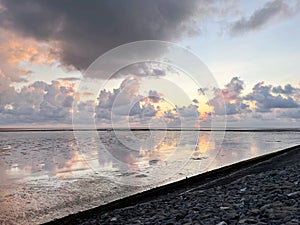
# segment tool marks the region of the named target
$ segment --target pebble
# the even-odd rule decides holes
[[[116,219],[118,218],[114,217],[110,219],[111,222],[116,221],[118,220]]]
[[[292,197],[300,194],[300,191],[298,191],[291,193],[287,194],[288,197]]]
[[[212,224],[218,225],[237,224],[252,224],[265,225],[270,224],[275,225],[288,224],[293,225],[300,224],[300,205],[298,202],[300,194],[300,185],[297,183],[300,178],[300,164],[295,163],[284,168],[279,168],[244,177],[225,185],[202,190],[192,190],[179,195],[174,193],[163,199],[154,199],[150,202],[111,211],[104,214],[93,215],[77,224],[167,224],[180,225],[178,224],[193,225],[197,224],[201,225]]]
[[[231,207],[220,207],[221,210],[226,210],[230,208]]]

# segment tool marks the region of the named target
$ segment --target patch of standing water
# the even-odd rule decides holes
[[[151,145],[143,145],[138,151],[124,147],[120,141],[113,136],[113,132],[99,131],[99,137],[105,148],[100,148],[95,145],[95,139],[89,139],[89,131],[82,131],[82,135],[85,139],[84,145],[79,148],[72,132],[59,131],[55,132],[0,132],[0,189],[1,196],[0,221],[7,221],[13,224],[38,224],[52,219],[97,206],[116,199],[124,197],[151,187],[142,185],[144,183],[151,183],[151,179],[168,177],[164,181],[156,185],[170,182],[257,156],[276,151],[299,144],[298,142],[299,132],[292,131],[278,132],[226,132],[221,148],[216,151],[216,147],[221,140],[215,139],[209,139],[209,132],[198,132],[198,144],[192,145],[193,138],[189,139],[190,133],[195,131],[184,131],[187,137],[179,146],[180,131],[171,131],[162,138],[157,134],[158,141]],[[150,134],[145,131],[137,131],[133,134],[140,139],[145,138]],[[129,186],[125,184],[132,182],[140,183],[141,186]],[[131,142],[131,136],[125,134],[126,142]],[[109,152],[115,157],[106,157],[104,150]],[[174,148],[178,147],[178,151],[174,155]],[[176,169],[175,173],[167,168]],[[181,158],[189,156],[188,160]],[[153,171],[155,176],[151,175]]]

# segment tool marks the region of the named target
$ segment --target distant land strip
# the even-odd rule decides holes
[[[227,129],[216,129],[202,128],[198,129],[192,128],[142,128],[129,128],[131,129],[125,128],[98,128],[94,129],[88,128],[77,129],[69,128],[0,128],[0,132],[48,132],[69,131],[203,131],[207,132],[211,131],[218,132],[268,132],[285,132],[289,131],[296,132],[300,132],[300,128],[267,128],[269,129],[261,128],[255,128],[247,129],[241,128],[231,129],[233,128]]]

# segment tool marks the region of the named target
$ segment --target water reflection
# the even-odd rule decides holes
[[[298,144],[299,132],[275,132],[265,133],[245,132],[241,133],[233,132],[226,132],[223,144],[218,148],[222,142],[222,136],[215,135],[211,136],[209,132],[182,132],[178,131],[162,132],[145,132],[119,133],[101,131],[101,132],[78,132],[75,139],[73,132],[26,132],[8,133],[0,132],[0,221],[12,221],[16,224],[26,224],[21,221],[27,221],[39,216],[53,218],[52,209],[58,210],[57,215],[61,216],[103,204],[107,201],[111,201],[144,190],[145,186],[135,187],[122,186],[117,183],[137,185],[152,184],[164,178],[171,178],[164,182],[169,182],[233,163],[242,160]],[[81,203],[81,199],[85,199],[86,205]],[[111,178],[110,180],[103,178],[103,176]],[[79,200],[80,204],[73,204]],[[28,224],[34,224],[31,220]],[[74,209],[74,205],[79,207]]]
[[[0,179],[4,181],[8,181],[11,179],[20,179],[30,177],[34,177],[42,175],[55,176],[57,175],[62,176],[62,172],[67,171],[71,172],[80,168],[84,168],[84,161],[81,160],[81,154],[76,147],[76,143],[72,133],[64,132],[19,132],[13,133],[1,133],[0,139],[2,144],[10,143],[11,149],[3,155],[3,151],[0,152],[0,162],[2,170],[1,178]]]
[[[135,131],[131,133],[124,131],[116,133],[112,131],[99,131],[95,137],[95,132],[82,132],[75,138],[72,132],[22,132],[0,133],[1,144],[0,149],[0,181],[2,185],[16,179],[31,178],[38,179],[39,176],[44,176],[62,178],[79,176],[90,172],[97,173],[102,176],[106,176],[118,182],[150,182],[172,176],[188,176],[230,164],[242,160],[295,145],[298,141],[298,132],[271,132],[263,134],[259,132],[226,132],[224,140],[211,136],[210,132],[181,131]],[[78,141],[79,135],[81,139],[79,146]],[[217,147],[222,143],[221,149]]]

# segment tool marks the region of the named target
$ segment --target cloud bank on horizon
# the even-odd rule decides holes
[[[187,2],[179,0],[164,0],[144,1],[134,0],[122,1],[118,0],[104,1],[95,0],[87,2],[64,0],[46,0],[42,1],[30,0],[0,0],[0,124],[5,125],[28,124],[72,124],[72,104],[76,102],[78,112],[82,115],[95,118],[97,123],[106,126],[111,123],[112,116],[116,122],[129,121],[134,125],[142,125],[154,120],[162,121],[171,126],[193,126],[197,123],[208,124],[213,118],[223,118],[224,114],[222,107],[226,105],[226,113],[229,123],[244,126],[255,123],[280,123],[289,126],[291,122],[300,122],[300,88],[291,81],[284,84],[264,84],[264,78],[257,74],[257,83],[249,90],[245,90],[244,80],[235,76],[222,88],[213,88],[213,97],[205,102],[200,97],[206,90],[199,91],[199,98],[195,98],[187,105],[174,105],[174,107],[165,107],[166,96],[154,88],[147,93],[139,94],[139,80],[151,76],[159,78],[167,76],[172,67],[157,68],[153,64],[133,66],[123,74],[117,77],[120,85],[111,90],[100,90],[98,100],[82,100],[90,93],[76,93],[77,77],[63,77],[50,83],[40,80],[28,84],[27,80],[37,72],[30,69],[44,66],[50,68],[59,66],[68,72],[85,70],[97,57],[109,50],[123,44],[134,41],[151,39],[177,42],[205,35],[212,21],[222,21],[221,28],[229,38],[238,38],[253,32],[259,32],[274,24],[297,17],[300,11],[300,0],[285,1],[281,0],[261,1],[254,7],[250,7],[244,15],[239,2],[216,0],[211,1],[195,0]],[[210,110],[203,110],[202,104],[208,105]],[[247,8],[249,3],[243,3]]]
[[[1,95],[0,116],[2,125],[13,124],[72,124],[72,113],[78,116],[77,121],[82,121],[83,125],[86,118],[94,118],[97,125],[105,127],[110,127],[112,122],[118,123],[120,127],[124,126],[129,121],[130,125],[135,127],[146,126],[151,122],[154,123],[159,127],[162,123],[169,127],[192,127],[209,126],[212,119],[217,121],[224,119],[224,113],[223,108],[225,102],[227,120],[232,124],[240,124],[243,126],[249,126],[260,121],[271,121],[274,125],[283,126],[300,120],[300,87],[295,87],[290,84],[283,86],[276,86],[262,82],[257,83],[252,89],[251,93],[243,93],[244,89],[244,82],[237,77],[233,77],[231,81],[223,88],[210,90],[214,92],[214,97],[206,102],[197,99],[193,99],[189,105],[169,107],[163,107],[166,100],[163,93],[160,93],[155,90],[151,90],[145,95],[139,95],[140,78],[129,76],[123,80],[119,87],[112,90],[112,92],[104,89],[100,91],[98,101],[88,100],[80,101],[80,94],[76,92],[75,84],[71,81],[54,81],[50,84],[41,81],[37,81],[32,84],[25,86],[18,92],[11,88],[6,93]],[[202,104],[210,105],[211,111],[202,111]],[[76,112],[73,112],[73,102],[77,103]]]

